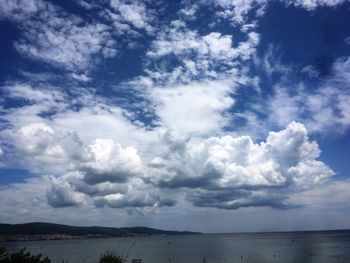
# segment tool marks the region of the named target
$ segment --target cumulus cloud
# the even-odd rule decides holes
[[[131,145],[140,145],[145,138],[154,136],[152,132],[145,135],[145,128],[132,124],[129,119],[130,114],[106,98],[96,96],[88,89],[76,89],[72,88],[69,95],[61,87],[39,84],[33,85],[14,82],[0,88],[9,100],[22,101],[25,103],[16,107],[11,107],[4,109],[2,118],[8,125],[3,132],[5,133],[17,131],[23,127],[32,123],[44,123],[60,134],[77,133],[83,142],[89,143],[96,138],[111,139],[122,142],[124,146]]]
[[[51,185],[47,191],[47,200],[49,205],[53,207],[62,207],[73,206],[78,205],[84,203],[84,195],[75,191],[69,183],[61,180],[55,179],[53,179],[53,181]]]
[[[191,132],[196,131],[195,126],[188,126],[183,133],[180,126],[173,126],[174,130],[163,133],[162,140],[156,148],[153,143],[158,141],[144,141],[141,145],[148,145],[145,149],[153,149],[151,153],[139,155],[135,147],[122,145],[113,139],[104,137],[99,138],[97,133],[92,136],[79,137],[84,132],[80,129],[73,132],[72,128],[82,126],[69,125],[70,129],[65,130],[58,120],[64,116],[54,116],[50,122],[25,122],[16,116],[19,123],[11,129],[4,130],[2,134],[12,145],[15,154],[22,164],[36,173],[49,172],[55,174],[49,185],[47,192],[48,203],[54,207],[76,206],[89,200],[97,206],[141,208],[171,206],[176,203],[167,192],[178,188],[195,206],[207,206],[230,209],[248,206],[259,206],[288,207],[287,201],[289,194],[311,188],[326,181],[335,173],[318,159],[320,152],[317,144],[309,140],[306,129],[301,123],[291,123],[285,130],[270,133],[264,142],[256,143],[248,136],[237,137],[230,135],[205,139],[190,136]],[[214,100],[211,94],[204,108],[213,105],[212,112],[219,111],[217,117],[221,116],[222,99]],[[38,106],[52,99],[50,93],[34,97]],[[66,110],[64,120],[71,120],[70,113]],[[193,105],[190,98],[184,105]],[[12,97],[19,96],[15,88]],[[214,129],[205,126],[202,131]],[[153,155],[153,159],[148,163],[145,161]],[[175,93],[168,99],[173,102]],[[192,111],[200,112],[200,108],[196,108]],[[35,92],[28,89],[27,94]],[[186,123],[185,119],[177,124]],[[222,129],[212,124],[217,130]],[[195,118],[188,123],[195,122]],[[186,118],[185,113],[182,118]]]
[[[247,84],[256,85],[256,79],[247,76],[247,69],[250,59],[254,58],[257,66],[262,66],[270,78],[273,73],[289,74],[290,68],[273,59],[272,53],[260,61],[256,61],[256,49],[260,41],[256,19],[263,14],[269,3],[263,0],[240,1],[230,0],[209,1],[215,5],[216,14],[242,30],[242,39],[216,30],[203,33],[192,28],[185,22],[192,19],[176,20],[161,27],[161,31],[156,35],[154,14],[147,3],[111,0],[106,6],[90,1],[78,1],[86,9],[99,9],[99,14],[94,21],[86,21],[76,15],[69,14],[60,7],[40,0],[16,1],[0,0],[0,18],[15,22],[21,34],[15,44],[16,50],[29,57],[63,67],[69,71],[64,74],[77,83],[92,83],[88,70],[101,59],[113,57],[117,54],[115,37],[127,36],[125,42],[144,33],[152,35],[150,47],[146,52],[143,75],[123,84],[148,104],[137,103],[135,111],[143,114],[141,118],[113,99],[98,97],[93,89],[68,86],[69,92],[65,88],[49,85],[43,77],[37,86],[15,82],[1,88],[7,100],[21,103],[1,108],[2,120],[1,140],[6,142],[6,153],[0,149],[0,154],[14,161],[9,166],[24,168],[38,174],[51,174],[29,182],[29,186],[43,183],[37,189],[41,191],[39,203],[45,209],[52,207],[82,207],[146,209],[173,206],[183,197],[194,206],[227,209],[257,206],[284,208],[298,206],[297,202],[290,202],[289,198],[321,185],[335,174],[320,158],[320,150],[317,144],[308,137],[308,131],[318,131],[335,123],[345,129],[350,123],[349,95],[347,89],[349,82],[349,59],[338,60],[334,65],[334,75],[310,95],[301,88],[290,94],[288,90],[275,86],[275,93],[261,105],[268,114],[266,124],[285,128],[278,132],[270,132],[264,140],[256,142],[249,136],[236,136],[229,112],[235,104],[238,88]],[[284,1],[311,10],[319,5],[334,6],[343,1]],[[180,15],[193,16],[203,3],[181,9]],[[0,190],[0,196],[14,189],[18,197],[23,185]],[[147,125],[147,118],[151,119],[151,125]],[[328,87],[343,87],[336,90]],[[311,117],[304,121],[305,114]]]
[[[78,136],[75,133],[59,134],[45,123],[31,123],[22,127],[18,130],[7,130],[3,131],[3,137],[7,138],[8,141],[11,142],[14,161],[18,166],[23,167],[34,172],[61,172],[66,170],[71,163],[71,160],[77,159],[77,156],[81,156],[82,143]]]
[[[123,146],[119,142],[123,141],[124,145],[128,141],[134,143],[139,140],[146,149],[151,142],[152,135],[148,135],[145,130],[141,131],[124,117],[120,108],[99,102],[81,94],[78,110],[74,109],[59,90],[45,90],[18,83],[3,87],[9,98],[25,100],[29,103],[22,106],[24,107],[9,108],[5,111],[3,117],[7,122],[7,126],[1,133],[1,139],[6,141],[10,150],[6,153],[8,159],[12,160],[12,165],[16,167],[22,167],[36,174],[52,174],[51,178],[46,184],[47,188],[46,195],[48,204],[53,207],[64,207],[84,205],[88,202],[100,206],[117,207],[117,201],[111,202],[110,197],[114,195],[121,195],[123,205],[135,208],[139,206],[144,207],[155,207],[174,204],[169,200],[142,184],[143,165],[135,146]],[[106,128],[105,124],[114,126]],[[51,109],[50,113],[42,114]],[[139,135],[133,136],[134,131]],[[102,125],[95,126],[97,122]],[[103,200],[109,200],[106,204]]]
[[[140,160],[135,149],[145,153],[146,158],[151,152],[149,148],[156,139],[157,131],[146,131],[144,127],[132,124],[122,109],[101,98],[91,97],[88,92],[81,91],[79,98],[72,98],[58,89],[48,86],[44,90],[40,85],[35,88],[27,84],[15,83],[1,88],[8,99],[14,101],[22,101],[21,105],[2,109],[2,129],[0,134],[2,143],[6,143],[6,158],[11,166],[26,169],[33,173],[46,174],[63,174],[73,169],[82,169],[89,172],[89,180],[94,181],[100,176],[110,180],[123,180],[126,176],[135,174],[141,170]]]
[[[95,204],[98,206],[107,206],[115,208],[119,208],[128,207],[135,208],[150,207],[172,206],[176,203],[174,199],[167,197],[162,196],[159,190],[155,189],[150,189],[141,179],[137,179],[130,182],[127,186],[127,191],[124,193],[116,193],[98,197],[95,198]]]
[[[173,206],[177,202],[159,189],[152,187],[144,182],[141,178],[134,177],[122,182],[112,182],[108,179],[93,182],[85,180],[87,173],[83,170],[76,170],[57,177],[52,177],[51,180],[50,186],[47,191],[47,196],[48,204],[53,207],[61,207],[81,205],[87,202],[91,202],[97,207],[126,208],[133,210],[134,209],[140,211],[151,207],[155,208],[165,206]]]
[[[124,150],[121,146],[110,139],[95,139],[88,147],[89,161],[82,165],[82,169],[86,172],[85,180],[90,183],[105,182],[105,181],[116,182],[125,182],[128,178],[141,173],[142,169],[141,160],[137,153],[137,150],[133,147],[126,147]]]
[[[195,205],[204,206],[212,206],[222,208],[238,208],[244,206],[258,206],[262,205],[275,206],[287,206],[286,200],[290,192],[299,191],[313,187],[324,182],[335,174],[330,168],[317,159],[320,153],[317,143],[310,141],[305,127],[299,123],[292,122],[286,129],[278,132],[270,132],[265,141],[256,145],[249,136],[233,137],[229,135],[222,137],[212,137],[197,145],[186,145],[179,147],[180,151],[173,151],[167,155],[155,158],[150,164],[151,168],[150,179],[153,183],[162,187],[175,188],[194,188],[194,192],[189,194],[189,198]]]
[[[229,122],[229,119],[223,115],[223,112],[228,109],[233,105],[234,101],[229,95],[231,91],[231,85],[222,81],[213,81],[209,82],[193,82],[189,84],[166,89],[158,88],[153,89],[151,94],[153,102],[155,103],[156,111],[161,121],[164,126],[186,134],[208,134],[219,130]]]
[[[11,138],[18,154],[22,156],[22,161],[30,167],[30,160],[32,161],[33,169],[40,169],[44,170],[42,166],[47,166],[47,170],[56,171],[56,172],[75,169],[79,169],[84,171],[86,181],[92,184],[105,181],[118,182],[124,182],[129,178],[141,172],[142,166],[141,161],[134,147],[128,147],[124,148],[119,144],[115,143],[112,139],[96,139],[87,145],[82,142],[78,135],[73,133],[59,134],[49,126],[43,123],[32,123],[20,128],[18,132],[11,134]]]
[[[181,132],[188,134],[209,134],[217,132],[229,123],[229,119],[225,114],[234,103],[233,95],[240,85],[252,83],[252,79],[243,74],[244,68],[240,62],[248,60],[252,57],[260,40],[259,34],[252,32],[247,33],[245,41],[234,41],[231,35],[223,35],[217,31],[202,35],[195,30],[190,30],[183,21],[174,20],[169,27],[165,28],[152,43],[147,53],[148,59],[144,77],[132,81],[128,84],[141,87],[145,97],[151,102],[151,107],[160,124],[171,129],[177,129]]]
[[[59,207],[74,206],[79,204],[83,204],[85,199],[90,196],[95,197],[97,204],[102,205],[101,200],[109,200],[109,196],[118,195],[123,196],[127,194],[122,200],[125,206],[137,207],[139,203],[141,207],[150,205],[153,206],[152,200],[158,202],[155,197],[144,199],[133,196],[139,193],[145,194],[144,188],[137,191],[137,187],[145,187],[141,186],[142,180],[136,186],[128,181],[137,176],[141,177],[142,173],[142,165],[141,160],[134,147],[128,147],[124,148],[110,139],[96,139],[88,145],[84,145],[78,136],[73,134],[59,134],[44,123],[32,123],[21,128],[12,138],[17,156],[21,156],[21,164],[26,166],[27,169],[32,169],[36,172],[54,172],[56,177],[52,176],[50,186],[47,191],[47,199],[49,204],[54,207]],[[113,205],[107,202],[110,207],[117,206],[115,199]],[[146,202],[141,205],[141,200]],[[62,175],[60,173],[68,172]]]

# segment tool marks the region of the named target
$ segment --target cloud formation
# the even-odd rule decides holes
[[[47,2],[39,0],[21,1],[8,1],[2,0],[0,4],[2,10],[0,13],[1,18],[13,21],[22,31],[23,37],[16,41],[15,46],[18,51],[24,55],[36,59],[42,60],[55,66],[61,66],[71,71],[79,71],[86,70],[92,67],[94,63],[93,61],[96,55],[100,55],[106,58],[113,57],[118,53],[115,48],[116,44],[111,34],[112,28],[104,24],[98,23],[90,23],[83,21],[80,17],[67,13],[59,7]]]
[[[251,206],[268,206],[287,209],[290,205],[287,198],[292,194],[311,189],[328,181],[335,173],[326,165],[318,159],[320,152],[317,143],[309,140],[306,129],[301,123],[291,123],[285,130],[270,133],[264,142],[255,144],[249,136],[233,137],[229,135],[222,137],[213,137],[200,143],[191,142],[170,131],[166,132],[163,136],[163,142],[166,146],[162,156],[155,157],[150,163],[141,170],[139,157],[133,149],[121,149],[111,141],[96,140],[88,148],[92,157],[87,154],[87,160],[69,160],[78,163],[72,166],[73,171],[53,179],[47,195],[49,204],[55,207],[75,205],[83,203],[85,198],[92,198],[96,206],[107,206],[116,208],[133,207],[172,206],[177,202],[166,194],[173,189],[179,189],[193,205],[202,207],[206,206],[227,209],[234,209]]]
[[[228,209],[249,206],[288,206],[285,201],[290,193],[311,188],[326,181],[335,174],[327,165],[317,159],[320,153],[317,143],[310,141],[305,127],[299,123],[292,122],[286,129],[278,132],[270,132],[265,141],[256,145],[249,136],[233,137],[229,135],[222,137],[213,137],[204,141],[197,145],[191,145],[183,141],[171,140],[169,147],[173,144],[179,145],[162,157],[157,157],[151,161],[150,181],[159,187],[175,188],[191,188],[195,189],[193,193],[188,195],[195,205],[202,206],[211,206]]]
[[[153,65],[154,71],[151,67],[146,71],[152,79],[161,84],[173,85],[179,82],[187,83],[201,78],[218,79],[222,78],[227,74],[236,74],[236,71],[241,68],[238,62],[248,60],[253,55],[260,40],[259,34],[255,32],[248,32],[244,41],[237,41],[230,35],[223,35],[218,32],[212,32],[205,35],[201,35],[195,30],[189,30],[184,22],[179,20],[174,20],[168,28],[159,34],[159,35],[152,43],[150,49],[146,55],[151,59],[150,66]],[[163,65],[165,60],[174,56],[176,57],[176,63]]]
[[[349,129],[350,121],[350,110],[349,106],[350,96],[349,90],[350,80],[349,74],[350,66],[350,60],[347,56],[346,58],[341,58],[335,61],[332,66],[332,74],[328,77],[315,89],[311,92],[307,90],[305,86],[301,85],[291,93],[287,87],[281,87],[285,84],[276,85],[274,93],[267,102],[269,110],[269,117],[270,121],[280,126],[285,126],[290,120],[299,120],[303,122],[311,132],[320,133],[328,133],[330,129],[334,131],[334,127],[336,127],[336,132],[343,133]]]
[[[316,141],[318,135],[329,131],[346,132],[350,124],[350,61],[348,57],[339,58],[332,64],[332,73],[310,90],[305,83],[289,82],[296,66],[283,64],[273,45],[268,45],[265,55],[257,50],[264,40],[258,26],[272,1],[250,0],[246,1],[226,0],[190,2],[186,1],[178,5],[179,10],[170,16],[161,17],[172,4],[149,1],[73,1],[77,12],[69,12],[64,6],[40,0],[18,1],[0,0],[0,19],[8,21],[18,30],[18,36],[12,43],[16,51],[30,62],[56,71],[36,73],[22,70],[18,78],[1,83],[0,167],[24,169],[37,177],[0,189],[0,197],[14,193],[14,197],[8,197],[9,204],[18,208],[21,201],[26,207],[37,206],[47,214],[54,208],[96,211],[124,210],[141,212],[171,209],[199,209],[206,207],[228,210],[251,207],[291,208],[309,204],[307,199],[319,187],[327,190],[335,173],[320,156],[321,151]],[[319,6],[333,7],[342,4],[343,0],[295,1],[281,1],[286,8],[290,5],[312,11]],[[303,64],[302,73],[312,78],[318,78],[317,69]],[[211,10],[204,27],[197,23],[203,12],[202,8]],[[107,65],[107,61],[120,59],[124,62]],[[11,207],[0,205],[8,213],[12,213]],[[122,53],[130,49],[134,50],[124,58]],[[268,81],[265,90],[262,85],[264,76]],[[257,77],[254,67],[263,73]],[[119,77],[127,71],[126,78]],[[325,199],[323,191],[320,198]]]

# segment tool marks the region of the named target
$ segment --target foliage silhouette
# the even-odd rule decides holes
[[[51,263],[51,261],[48,257],[42,258],[42,254],[34,255],[33,255],[29,252],[27,252],[25,248],[23,248],[17,252],[11,253],[8,252],[5,247],[0,247],[0,263]],[[123,259],[121,257],[108,252],[108,253],[101,255],[99,259],[98,263],[123,263]]]
[[[4,247],[0,247],[0,263],[50,263],[51,261],[48,257],[42,258],[42,254],[35,255],[31,255],[31,253],[30,252],[26,252],[26,248],[23,248],[17,252],[11,253],[11,254],[7,252],[7,251]]]
[[[103,255],[102,254],[99,260],[99,263],[122,263],[123,261],[121,257],[119,256],[117,256],[111,253],[107,253]]]

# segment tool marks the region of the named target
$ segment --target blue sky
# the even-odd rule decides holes
[[[81,225],[131,226],[138,225],[171,229],[188,229],[213,232],[349,228],[350,209],[349,205],[350,83],[350,2],[342,0],[258,0],[166,1],[148,0],[128,1],[122,0],[18,1],[0,0],[0,95],[0,194],[1,222],[45,221]]]

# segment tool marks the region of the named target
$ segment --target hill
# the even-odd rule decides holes
[[[33,222],[34,223],[16,224],[0,224],[0,241],[9,241],[32,240],[42,240],[65,239],[91,238],[112,237],[138,236],[161,235],[176,235],[197,234],[201,234],[196,232],[182,231],[172,231],[156,229],[144,227],[126,227],[118,228],[94,226],[87,227],[56,224],[51,223]]]

